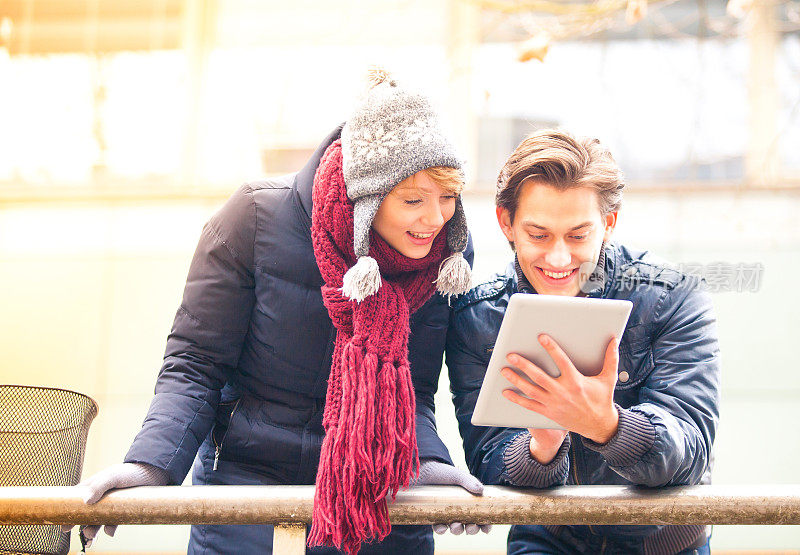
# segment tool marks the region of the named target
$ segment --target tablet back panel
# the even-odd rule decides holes
[[[607,344],[613,336],[621,338],[632,307],[631,301],[530,294],[513,294],[510,299],[476,404],[472,419],[473,425],[530,428],[564,429],[549,419],[512,402],[501,395],[504,389],[518,390],[499,373],[502,368],[509,367],[506,357],[509,353],[517,353],[530,360],[553,376],[561,374],[556,365],[536,338],[542,333],[546,333],[558,343],[581,373],[594,376],[602,370]],[[522,370],[511,368],[526,379]]]

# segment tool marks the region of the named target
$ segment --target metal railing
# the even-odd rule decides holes
[[[567,486],[545,490],[486,486],[483,496],[474,496],[460,488],[449,486],[424,486],[401,492],[388,508],[392,524],[430,524],[455,521],[500,524],[736,524],[783,525],[800,524],[800,485],[704,485],[655,489],[618,486]],[[275,524],[274,548],[276,553],[304,553],[305,527],[311,520],[314,486],[187,486],[183,487],[142,487],[113,491],[95,505],[85,505],[77,487],[0,487],[0,525],[24,524]]]

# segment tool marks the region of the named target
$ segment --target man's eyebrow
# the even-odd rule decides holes
[[[523,220],[522,225],[522,226],[527,227],[531,227],[536,228],[542,230],[547,230],[547,228],[543,226],[541,226],[531,221],[527,220]]]
[[[547,228],[528,220],[523,220],[522,225],[525,227],[532,227],[541,230],[547,230]],[[592,222],[585,222],[571,228],[569,231],[575,231],[585,227],[588,227],[592,225]]]

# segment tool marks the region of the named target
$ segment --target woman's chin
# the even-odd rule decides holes
[[[422,259],[430,253],[432,246],[432,242],[423,245],[415,244],[408,240],[403,240],[400,245],[396,245],[395,248],[399,253],[408,258],[415,259]]]
[[[399,252],[408,258],[415,259],[422,259],[430,253],[431,247],[430,245],[421,247],[419,246],[412,246],[414,247],[404,249],[404,251]]]
[[[401,236],[395,236],[390,239],[383,238],[395,251],[408,258],[413,259],[421,259],[427,256],[430,252],[437,234],[427,240],[423,241],[412,238],[407,232]]]

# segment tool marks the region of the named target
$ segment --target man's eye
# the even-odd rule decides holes
[[[529,237],[534,240],[542,240],[546,238],[548,236],[544,235],[537,235],[529,234]]]
[[[574,235],[570,237],[575,240],[583,240],[588,236],[586,235]]]

